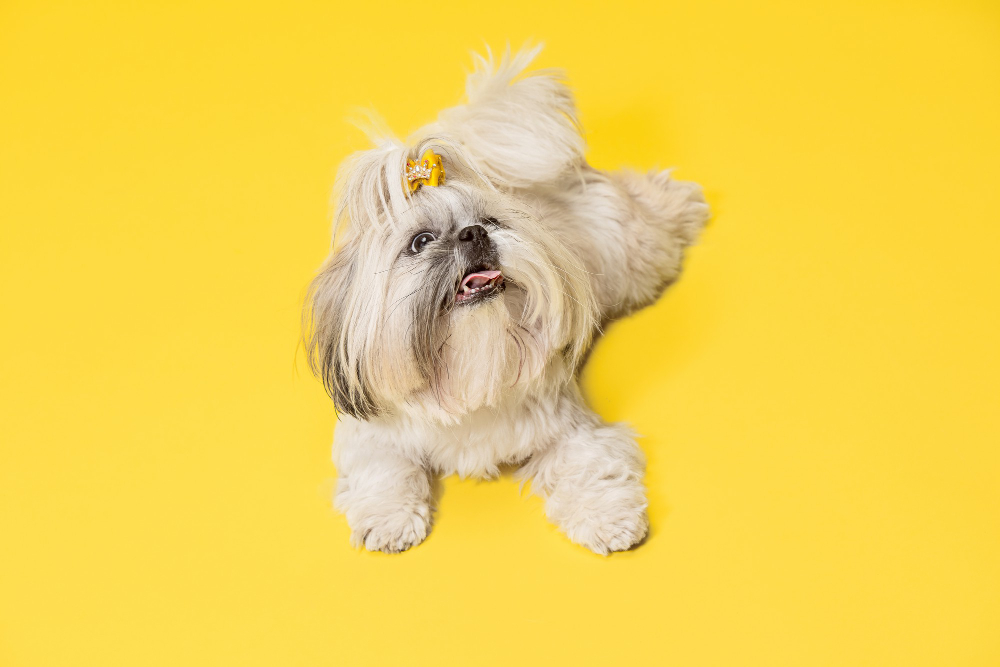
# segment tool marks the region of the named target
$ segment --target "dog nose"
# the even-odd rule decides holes
[[[477,224],[465,227],[459,232],[458,237],[459,241],[468,242],[480,241],[487,237],[487,232],[483,226]]]

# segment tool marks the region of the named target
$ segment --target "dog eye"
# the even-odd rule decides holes
[[[422,232],[413,237],[410,248],[412,252],[417,253],[421,252],[428,243],[435,240],[436,237],[430,232]]]
[[[482,222],[485,224],[489,224],[500,228],[499,221],[494,217],[490,216],[482,218]]]

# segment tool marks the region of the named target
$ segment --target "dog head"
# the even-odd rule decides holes
[[[312,369],[322,379],[338,410],[364,420],[403,411],[447,420],[499,402],[509,393],[550,391],[569,378],[590,342],[596,313],[588,277],[579,262],[544,224],[543,213],[533,207],[532,191],[564,176],[582,161],[583,144],[576,126],[571,95],[551,71],[514,81],[534,55],[535,51],[504,57],[498,67],[484,58],[470,78],[468,104],[444,111],[438,122],[421,130],[410,144],[390,139],[349,159],[339,171],[334,252],[310,287],[306,338]],[[432,176],[427,158],[442,168]]]

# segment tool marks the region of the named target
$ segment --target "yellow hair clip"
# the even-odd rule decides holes
[[[408,158],[406,165],[403,186],[412,193],[417,191],[421,185],[437,186],[443,184],[445,177],[445,171],[443,167],[441,157],[428,148],[418,162]]]

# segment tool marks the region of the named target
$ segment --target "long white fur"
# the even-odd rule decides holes
[[[546,513],[572,540],[600,554],[632,548],[648,530],[641,451],[627,427],[606,424],[586,406],[576,385],[578,368],[601,324],[652,303],[679,274],[684,248],[694,242],[709,213],[698,185],[670,179],[669,173],[600,172],[587,165],[572,96],[558,72],[522,73],[538,51],[478,59],[467,85],[468,103],[448,110],[408,142],[391,139],[346,161],[339,175],[334,252],[312,286],[306,315],[307,341],[314,370],[322,376],[341,413],[336,431],[334,459],[340,476],[334,504],[347,515],[354,545],[394,553],[425,539],[432,522],[432,475],[495,477],[503,465],[520,464],[519,475],[546,499]],[[452,293],[463,273],[455,235],[463,226],[484,224],[509,287],[501,296],[476,306],[450,308],[443,316],[427,295]],[[446,184],[409,193],[402,185],[403,165],[429,148],[442,156],[447,173]],[[439,236],[428,252],[406,254],[414,233],[426,228]]]

